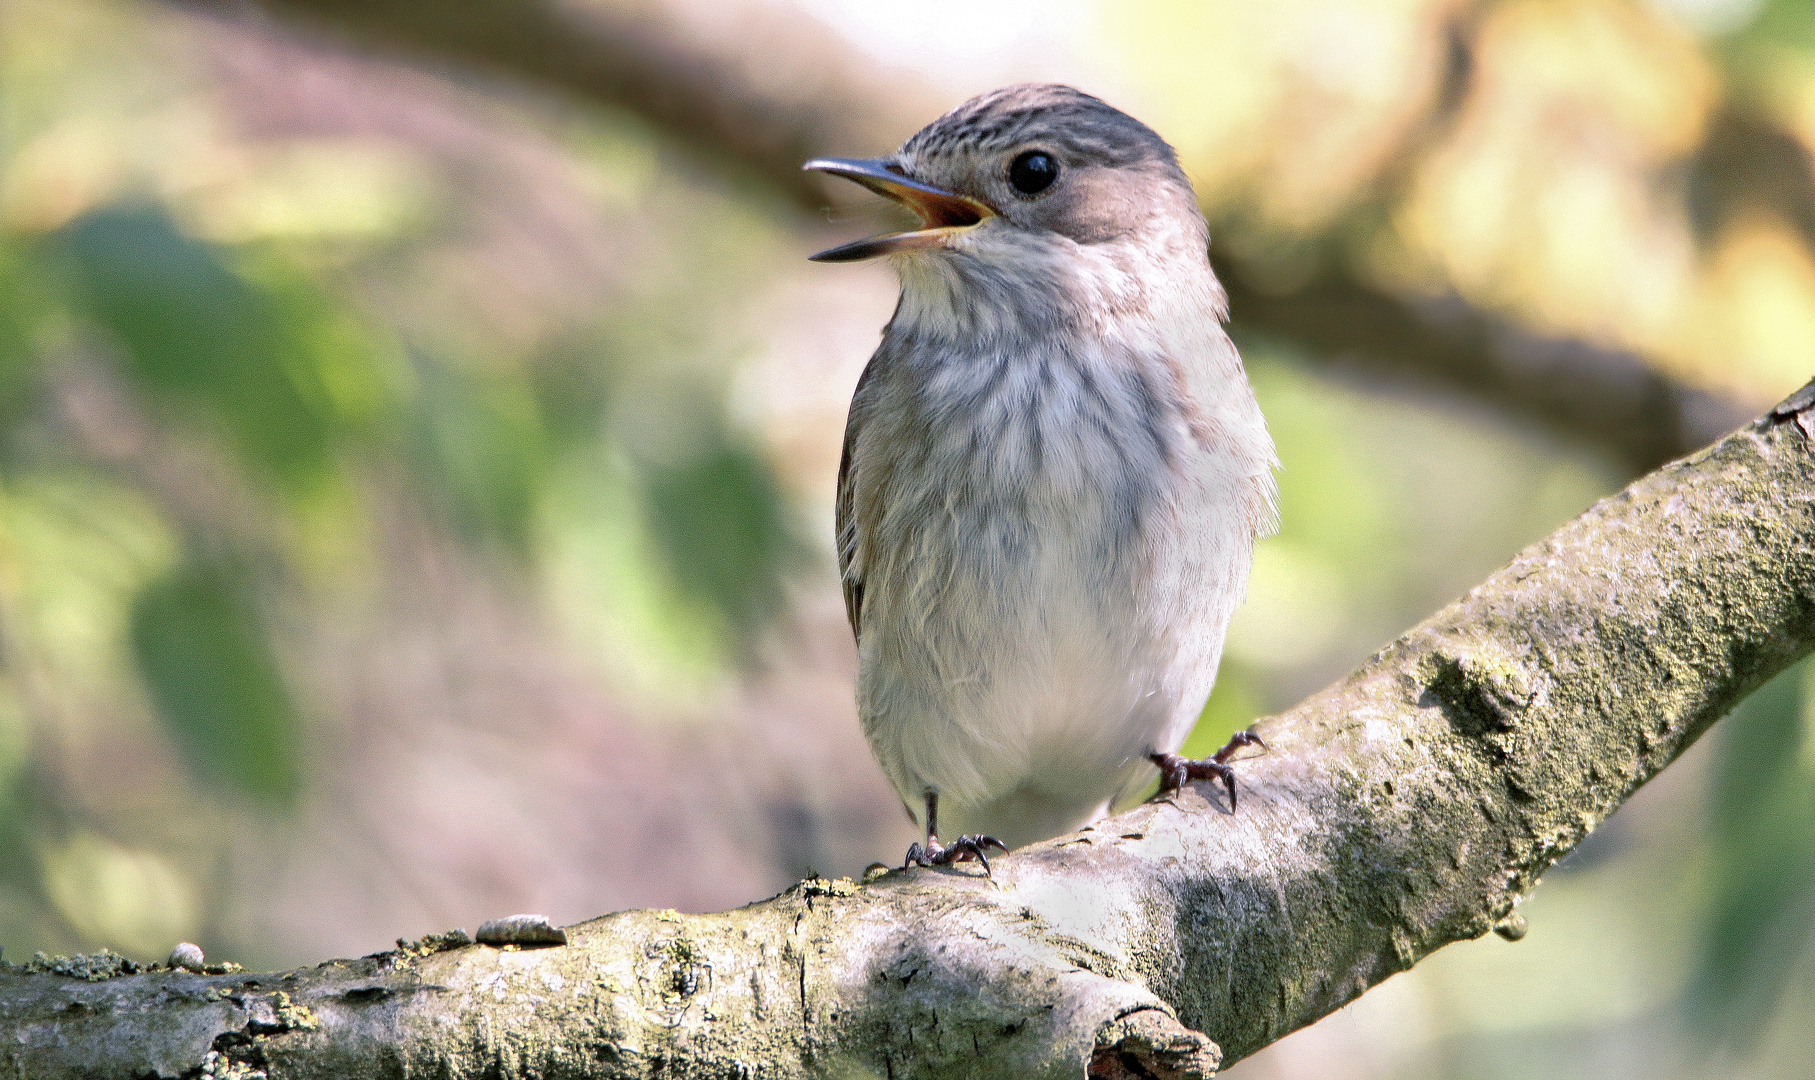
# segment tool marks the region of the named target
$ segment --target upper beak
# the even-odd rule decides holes
[[[821,171],[850,179],[915,211],[923,226],[918,230],[885,234],[849,243],[810,256],[813,261],[837,262],[856,261],[894,252],[943,246],[950,237],[995,215],[994,209],[975,199],[913,180],[903,175],[892,158],[862,159],[821,158],[808,161],[802,168],[808,171]]]

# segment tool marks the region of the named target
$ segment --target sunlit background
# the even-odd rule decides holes
[[[873,227],[875,211],[848,193],[791,186],[792,145],[732,146],[738,125],[672,124],[661,88],[573,76],[568,59],[457,31],[468,5],[421,2],[454,31],[368,26],[344,4],[6,0],[0,7],[0,940],[8,959],[107,947],[150,961],[181,939],[252,967],[297,965],[526,909],[565,923],[629,906],[716,910],[770,895],[809,871],[842,876],[905,850],[910,828],[856,731],[853,658],[830,553],[832,496],[845,404],[895,296],[887,267],[813,266],[805,255]],[[1815,2],[1700,0],[1126,2],[587,0],[606,46],[718,58],[716,66],[654,65],[701,100],[735,100],[817,152],[880,153],[965,96],[1015,80],[1068,80],[1145,119],[1178,147],[1205,203],[1251,373],[1280,450],[1284,529],[1264,545],[1195,749],[1322,686],[1657,457],[1597,428],[1595,406],[1548,421],[1511,395],[1424,373],[1388,346],[1356,365],[1346,319],[1294,315],[1314,289],[1347,289],[1443,319],[1487,320],[1486,350],[1537,340],[1616,360],[1737,418],[1771,404],[1815,371]],[[1794,671],[1758,695],[1549,874],[1528,905],[1529,937],[1458,944],[1233,1070],[1237,1077],[1815,1077],[1815,680]]]

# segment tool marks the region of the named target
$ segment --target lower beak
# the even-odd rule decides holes
[[[911,209],[921,219],[921,229],[881,235],[838,246],[811,256],[812,261],[833,262],[858,261],[886,254],[945,246],[950,238],[996,214],[989,206],[975,199],[913,180],[901,174],[892,158],[864,159],[841,159],[821,158],[805,163],[803,170],[824,172],[850,179]]]

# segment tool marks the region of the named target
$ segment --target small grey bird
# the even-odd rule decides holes
[[[907,862],[939,866],[1049,837],[1092,821],[1158,766],[1167,789],[1193,778],[1221,779],[1234,807],[1233,751],[1259,741],[1245,732],[1204,762],[1175,756],[1210,694],[1228,624],[1246,586],[1254,539],[1274,528],[1274,450],[1236,350],[1222,328],[1227,299],[1208,262],[1208,228],[1174,150],[1151,129],[1094,97],[1062,85],[1018,85],[973,98],[912,136],[892,157],[813,160],[804,167],[848,178],[915,211],[922,227],[856,241],[812,256],[831,263],[890,256],[903,286],[897,308],[857,386],[848,421],[837,493],[837,542],[848,612],[859,646],[858,705],[864,732],[889,781],[927,833]],[[965,836],[947,848],[936,837],[940,815]]]

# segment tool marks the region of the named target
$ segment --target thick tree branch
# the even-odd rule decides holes
[[[628,110],[644,118],[709,163],[753,179],[810,212],[831,201],[822,177],[800,172],[799,164],[813,156],[881,152],[951,104],[910,74],[859,61],[830,31],[802,18],[783,26],[748,15],[737,36],[712,43],[649,18],[635,19],[614,5],[546,0],[262,0],[264,8],[306,25],[378,42],[427,59],[450,59]],[[1700,446],[1746,419],[1744,407],[1665,377],[1634,354],[1578,341],[1545,337],[1456,297],[1424,298],[1395,295],[1338,271],[1290,289],[1268,292],[1247,285],[1269,276],[1260,261],[1219,247],[1214,257],[1230,288],[1235,329],[1259,331],[1297,343],[1313,358],[1456,392],[1606,454],[1635,474]],[[1790,137],[1725,121],[1713,128],[1719,154],[1701,154],[1692,170],[1704,218],[1736,200],[1748,203],[1785,168]],[[1461,16],[1451,30],[1452,71],[1433,103],[1429,130],[1408,144],[1400,172],[1455,112],[1465,87],[1470,19]],[[215,13],[243,12],[241,0],[175,0],[186,9]],[[1801,192],[1809,186],[1805,168],[1799,184],[1784,179],[1770,190]],[[1746,161],[1741,183],[1725,162]]]
[[[894,872],[868,884],[812,879],[769,901],[720,915],[626,912],[573,927],[569,945],[517,952],[476,945],[403,951],[275,975],[141,974],[93,982],[14,969],[0,972],[0,1064],[31,1078],[193,1075],[211,1049],[217,1076],[234,1060],[272,1077],[965,1076],[1201,1076],[1321,1017],[1442,945],[1503,925],[1539,875],[1750,691],[1815,647],[1815,382],[1759,422],[1601,502],[1327,690],[1260,726],[1273,752],[1244,764],[1241,812],[1230,814],[1198,788],[998,860],[994,881],[964,870]]]

